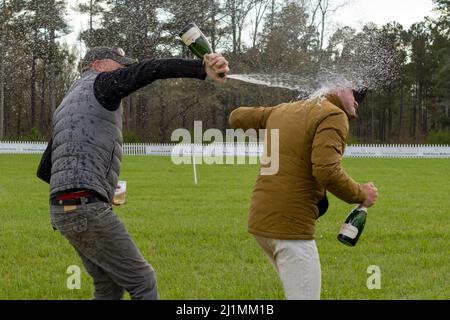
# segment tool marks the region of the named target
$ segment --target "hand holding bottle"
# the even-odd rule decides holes
[[[228,65],[228,61],[220,54],[213,53],[212,48],[208,40],[195,23],[190,23],[181,31],[179,35],[185,45],[199,58],[203,60],[208,77],[218,82],[224,82],[226,75],[229,71]]]
[[[360,205],[352,210],[346,219],[344,224],[342,225],[339,233],[337,239],[342,243],[349,246],[354,247],[357,243],[364,229],[366,221],[367,213],[367,207]]]
[[[226,75],[229,71],[228,62],[220,53],[214,53],[210,54],[205,54],[204,59],[205,70],[209,78],[214,80],[218,82],[224,82]]]
[[[368,208],[372,207],[375,203],[378,197],[378,190],[372,182],[369,182],[369,183],[362,185],[362,189],[366,196],[366,200],[364,201],[362,205],[367,208]]]

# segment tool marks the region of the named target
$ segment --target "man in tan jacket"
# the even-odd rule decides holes
[[[349,88],[334,90],[319,98],[283,104],[274,107],[242,108],[235,109],[230,116],[230,123],[233,128],[261,130],[279,130],[279,171],[274,175],[259,174],[254,189],[249,213],[248,231],[253,234],[274,265],[280,276],[287,300],[320,300],[321,276],[320,262],[316,244],[314,238],[316,221],[319,216],[319,208],[326,200],[327,190],[343,201],[352,204],[363,204],[367,207],[373,206],[379,193],[372,182],[362,185],[355,182],[343,169],[341,164],[349,129],[349,120],[356,118],[356,112],[359,106],[356,100],[357,92]],[[270,150],[273,141],[268,145],[266,140],[266,148]]]

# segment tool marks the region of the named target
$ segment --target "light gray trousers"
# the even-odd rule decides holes
[[[318,251],[315,241],[293,240],[284,240],[272,239],[258,236],[254,236],[256,240],[270,259],[280,277],[285,293],[286,299],[291,300],[320,300],[321,286],[321,269]]]

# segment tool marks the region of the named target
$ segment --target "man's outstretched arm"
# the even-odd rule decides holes
[[[224,80],[217,74],[222,73],[226,74],[229,70],[227,61],[219,54],[210,54],[208,59],[203,62],[199,60],[181,59],[172,58],[170,59],[149,59],[115,71],[102,73],[98,76],[94,85],[94,92],[97,99],[103,106],[109,110],[114,111],[118,109],[121,101],[125,97],[157,80],[173,78],[191,78],[203,80],[207,77],[219,82]]]
[[[178,78],[194,78],[203,80],[208,76],[200,60],[172,59],[153,59],[151,60],[145,60],[136,64],[110,72],[106,72],[102,73],[98,76],[94,85],[94,92],[99,103],[109,110],[114,111],[118,109],[121,100],[136,91],[159,79]]]

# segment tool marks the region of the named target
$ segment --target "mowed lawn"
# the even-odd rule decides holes
[[[252,237],[246,232],[248,206],[258,166],[242,165],[198,166],[199,185],[194,185],[191,165],[174,166],[169,158],[155,157],[124,157],[121,179],[128,182],[127,204],[116,210],[145,257],[157,271],[160,299],[284,299],[283,293],[276,273]],[[356,247],[350,248],[339,243],[336,238],[340,226],[353,206],[343,203],[332,197],[329,213],[318,221],[317,239],[322,265],[322,299],[450,299],[450,160],[401,159],[345,159],[344,168],[357,180],[362,182],[373,181],[381,191],[378,205],[369,211],[366,228]],[[81,290],[68,290],[66,284],[68,267],[82,263],[66,240],[52,230],[49,221],[48,186],[34,177],[39,156],[14,155],[0,155],[0,299],[90,299],[93,291],[92,281],[83,269]],[[368,268],[371,264],[381,268],[381,290],[367,289]]]

